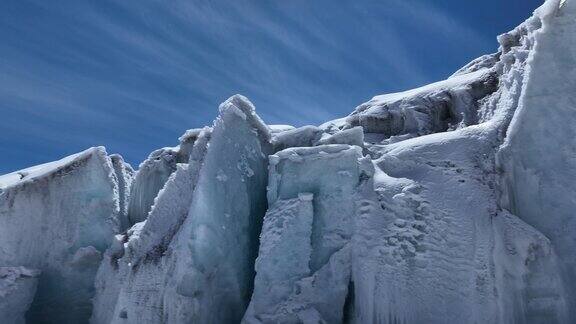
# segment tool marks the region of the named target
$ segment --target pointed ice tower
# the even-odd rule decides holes
[[[176,170],[179,163],[185,164],[188,163],[190,153],[195,142],[203,129],[189,129],[179,138],[180,144],[175,147],[167,147],[156,150],[151,153],[146,160],[141,163],[137,172],[133,176],[134,180],[130,180],[131,184],[129,188],[130,198],[129,203],[126,208],[128,226],[122,230],[146,219],[160,190],[164,187],[169,178]]]
[[[121,236],[107,254],[98,275],[93,323],[131,323],[154,322],[181,323],[236,323],[240,321],[249,302],[253,287],[254,263],[258,249],[258,239],[266,206],[267,158],[272,152],[269,129],[255,113],[253,105],[244,97],[235,95],[220,106],[220,114],[212,129],[204,129],[199,135],[191,151],[188,163],[180,163],[159,193],[146,221],[137,224],[129,230],[127,236]]]

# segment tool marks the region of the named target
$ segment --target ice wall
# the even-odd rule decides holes
[[[272,142],[275,152],[283,150],[287,148],[296,147],[307,147],[331,144],[341,144],[354,145],[364,147],[364,132],[362,127],[354,127],[347,129],[334,128],[330,127],[303,126],[303,127],[290,129],[273,133],[272,138]]]
[[[478,123],[478,112],[482,104],[482,100],[497,90],[498,82],[497,73],[488,64],[485,68],[473,69],[461,74],[456,75],[446,80],[420,88],[400,93],[377,96],[368,102],[358,106],[355,110],[346,120],[348,127],[357,126],[362,126],[367,133],[373,133],[382,134],[383,138],[399,135],[409,134],[422,135],[444,131],[462,126],[472,125]]]
[[[177,147],[160,149],[152,153],[136,173],[118,156],[107,156],[103,148],[94,148],[62,160],[0,176],[0,320],[22,322],[24,313],[29,322],[85,323],[91,314],[91,323],[571,323],[576,321],[575,224],[572,218],[576,148],[574,124],[576,51],[576,0],[549,0],[519,27],[498,37],[499,52],[475,59],[446,80],[416,89],[377,97],[359,107],[349,116],[317,126],[265,126],[246,97],[234,96],[222,104],[214,126],[186,131]]]
[[[566,311],[555,256],[547,239],[514,216],[501,213],[499,208],[495,189],[496,174],[493,163],[494,145],[497,141],[497,133],[488,125],[479,125],[447,133],[429,135],[386,146],[381,158],[376,161],[375,185],[376,193],[373,198],[368,191],[361,202],[361,216],[357,218],[353,240],[353,266],[354,298],[352,323],[539,323],[526,319],[539,308],[545,323],[563,322]]]
[[[270,207],[265,217],[256,269],[255,287],[250,306],[244,318],[245,323],[337,323],[343,321],[343,310],[347,295],[350,275],[350,241],[358,187],[362,174],[359,160],[362,156],[361,148],[344,145],[326,145],[310,148],[291,148],[270,156],[270,177],[268,191],[268,200]]]
[[[178,163],[188,163],[190,153],[195,142],[202,129],[192,129],[187,131],[179,138],[180,142],[179,146],[162,148],[152,152],[148,158],[140,165],[131,187],[129,204],[127,214],[129,226],[145,220],[154,204],[154,200],[167,181],[176,169]]]
[[[129,226],[145,220],[151,208],[158,193],[164,186],[169,177],[176,169],[178,150],[175,148],[164,148],[152,152],[148,158],[139,166],[131,188],[128,215]]]
[[[254,273],[254,261],[257,255],[258,239],[266,206],[267,156],[272,153],[269,130],[255,113],[252,104],[244,97],[234,96],[220,106],[220,114],[212,130],[201,133],[193,148],[188,165],[180,165],[159,194],[147,220],[134,226],[125,237],[118,237],[117,248],[110,250],[99,272],[97,283],[96,310],[91,320],[95,323],[140,323],[144,322],[195,323],[237,323],[242,318],[252,292]],[[112,288],[117,282],[120,288]]]
[[[130,192],[131,186],[135,173],[131,166],[123,160],[122,156],[113,153],[110,157],[113,167],[118,184],[118,190],[119,212],[118,216],[119,224],[119,231],[124,231],[129,227],[130,223],[128,219],[128,211]]]
[[[279,151],[291,147],[303,147],[314,146],[317,141],[321,138],[322,134],[322,130],[318,127],[309,125],[293,129],[289,129],[284,131],[278,132],[274,134],[272,141],[274,145],[274,150]]]
[[[503,175],[502,188],[503,192],[502,205],[550,238],[561,263],[566,290],[569,294],[570,309],[576,309],[576,235],[576,218],[574,217],[576,188],[576,166],[574,158],[576,154],[576,132],[574,126],[576,122],[576,40],[576,1],[568,0],[558,9],[559,1],[550,1],[536,13],[542,27],[534,38],[535,46],[529,57],[529,68],[517,111],[511,123],[506,140],[499,153],[499,160]],[[576,312],[572,311],[570,318],[572,322],[576,320]]]
[[[101,254],[108,246],[111,238],[119,229],[120,203],[118,197],[119,187],[111,160],[102,147],[91,149],[55,162],[19,171],[0,177],[1,192],[0,197],[0,265],[12,267],[22,266],[43,271],[39,278],[37,291],[27,316],[28,321],[35,323],[51,322],[66,323],[74,323],[85,322],[90,315],[93,292],[93,280],[101,258]]]

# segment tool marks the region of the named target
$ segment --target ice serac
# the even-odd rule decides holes
[[[373,198],[368,191],[362,201],[361,216],[357,218],[356,229],[353,240],[353,265],[354,299],[351,323],[532,323],[531,312],[541,314],[547,323],[562,322],[566,311],[556,260],[549,241],[535,230],[512,215],[505,214],[499,210],[495,188],[497,175],[494,169],[494,147],[497,142],[497,131],[487,123],[447,133],[434,134],[387,145],[380,159],[376,161],[375,185],[376,192]]]
[[[478,112],[485,98],[497,90],[498,77],[490,63],[486,65],[454,76],[446,80],[405,92],[377,96],[368,102],[358,106],[352,114],[346,118],[347,127],[362,126],[367,133],[380,134],[379,140],[386,139],[392,136],[411,135],[416,136],[439,132],[475,124],[479,122]]]
[[[283,150],[287,148],[296,147],[307,147],[331,144],[341,144],[354,145],[364,147],[364,133],[363,128],[358,126],[347,129],[343,129],[332,127],[303,126],[303,127],[290,129],[273,133],[272,140],[275,152]]]
[[[576,130],[574,126],[576,122],[576,59],[576,0],[550,1],[537,12],[538,21],[542,26],[535,38],[535,46],[529,57],[529,69],[525,77],[525,83],[517,111],[511,123],[506,140],[500,151],[499,160],[503,175],[502,188],[503,192],[502,205],[540,231],[550,239],[559,258],[566,290],[569,294],[571,314],[571,322],[576,321],[576,237],[576,218],[574,212],[576,208]]]
[[[274,150],[279,151],[291,147],[305,147],[312,146],[321,138],[322,134],[322,130],[316,126],[312,126],[308,125],[297,128],[289,129],[284,131],[276,132],[273,137],[272,141],[274,145]]]
[[[112,323],[128,316],[124,305],[116,306],[121,296],[120,302],[126,304],[139,298],[145,297],[149,299],[149,303],[137,309],[139,318],[144,321],[159,321],[161,317],[160,309],[163,302],[164,282],[171,273],[163,263],[157,262],[170,256],[163,255],[168,251],[174,237],[179,230],[188,215],[199,172],[202,166],[211,134],[211,128],[207,127],[196,135],[196,139],[190,151],[188,164],[179,164],[161,192],[147,220],[136,224],[124,235],[116,236],[111,247],[106,253],[96,279],[96,296],[94,300],[94,311],[92,317],[92,323]],[[124,281],[130,277],[133,281],[128,287]],[[137,273],[131,274],[132,267],[138,269]],[[126,289],[135,288],[136,292],[132,293]],[[152,287],[145,291],[142,287]],[[159,305],[154,308],[149,305]]]
[[[162,148],[151,153],[149,157],[139,166],[131,188],[128,212],[128,220],[130,226],[142,221],[146,219],[151,208],[158,193],[164,186],[169,177],[176,169],[178,150],[174,148]]]
[[[352,235],[352,226],[356,208],[355,201],[363,173],[360,168],[361,148],[347,145],[324,145],[310,148],[292,148],[281,151],[270,157],[270,176],[268,194],[269,209],[265,217],[256,269],[255,287],[250,306],[244,318],[244,323],[337,323],[343,321],[343,311],[348,291],[351,266],[349,241]]]
[[[201,132],[192,149],[189,164],[180,164],[159,194],[147,220],[137,224],[124,236],[118,237],[117,242],[107,254],[98,275],[96,303],[92,323],[236,323],[240,321],[249,302],[253,287],[254,263],[258,249],[258,238],[266,209],[267,157],[272,151],[269,129],[255,113],[253,105],[245,98],[237,95],[232,97],[220,106],[220,114],[212,129]]]
[[[9,324],[22,324],[26,323],[25,319],[25,315],[35,295],[38,279],[39,271],[22,267],[0,267],[0,323]]]
[[[277,133],[290,130],[295,129],[295,127],[290,125],[268,125],[270,130],[271,134]]]
[[[167,295],[183,303],[168,304],[174,307],[168,322],[228,323],[239,322],[248,304],[253,287],[254,263],[258,248],[258,239],[266,207],[267,157],[271,152],[270,135],[268,128],[256,114],[253,106],[246,98],[237,95],[230,98],[220,106],[220,116],[215,123],[211,139],[198,180],[190,209],[189,218],[177,239],[176,259],[185,261],[177,265],[172,281],[174,285]]]
[[[332,134],[326,133],[318,140],[317,145],[336,144],[345,144],[358,146],[363,147],[364,145],[364,132],[362,127],[358,126],[352,128],[339,131]]]
[[[559,261],[553,250],[553,246],[548,238],[518,218],[506,212],[501,212],[498,218],[494,219],[495,235],[494,256],[494,263],[498,265],[496,269],[496,287],[505,292],[498,300],[501,313],[499,319],[500,323],[573,323],[569,313],[569,302],[559,269]]]
[[[176,171],[178,163],[187,163],[188,161],[190,152],[202,129],[192,129],[187,131],[179,138],[180,142],[179,146],[173,147],[167,147],[153,151],[150,155],[139,167],[131,187],[129,204],[127,214],[129,225],[133,225],[146,219],[151,209],[158,194],[172,174]]]
[[[568,214],[551,231],[545,229],[554,223],[552,213],[563,204],[570,204],[569,175],[561,185],[569,188],[555,200],[551,197],[561,188],[553,185],[558,178],[541,179],[543,175],[555,174],[560,177],[558,170],[570,170],[572,150],[567,130],[557,130],[562,154],[548,141],[558,125],[569,128],[570,110],[573,99],[572,81],[558,79],[551,83],[566,91],[550,92],[547,80],[531,86],[535,77],[570,75],[560,73],[562,63],[574,68],[572,49],[558,46],[558,50],[566,55],[565,59],[538,58],[554,23],[559,24],[558,30],[569,30],[569,0],[558,10],[559,1],[547,1],[530,19],[514,30],[499,37],[500,47],[498,53],[475,60],[446,81],[423,89],[438,94],[438,89],[468,89],[470,78],[477,80],[477,75],[493,75],[498,80],[496,89],[490,81],[479,85],[491,89],[485,97],[468,108],[476,114],[477,123],[461,124],[452,131],[429,134],[411,134],[393,137],[383,141],[369,141],[367,148],[375,158],[375,196],[366,190],[352,241],[352,279],[354,292],[349,319],[353,323],[570,323],[575,320],[571,313],[574,288],[566,284],[566,270],[573,254],[562,254],[574,233]],[[401,93],[394,101],[411,101],[422,89]],[[548,95],[548,101],[534,101],[538,90]],[[524,168],[532,164],[540,168],[532,174]],[[528,118],[527,102],[533,102],[532,117]],[[506,137],[505,142],[495,164],[496,152]],[[563,116],[563,121],[549,117],[557,113]],[[546,71],[551,64],[559,70]],[[518,193],[525,195],[519,202]],[[545,206],[546,210],[534,207]]]
[[[498,37],[499,51],[474,60],[443,81],[405,92],[379,96],[357,108],[350,116],[315,126],[264,125],[247,99],[235,95],[222,104],[213,127],[186,131],[178,146],[154,151],[136,173],[117,155],[107,156],[103,148],[94,148],[62,160],[0,176],[0,321],[82,323],[91,315],[93,324],[128,323],[408,323],[576,323],[576,220],[576,129],[576,0],[549,0],[519,27]]]
[[[58,161],[22,170],[0,177],[0,266],[17,267],[22,266],[43,271],[38,280],[38,287],[32,304],[27,314],[27,320],[34,323],[52,322],[65,323],[79,323],[87,320],[90,316],[94,277],[101,258],[101,254],[108,246],[111,238],[119,229],[120,203],[118,197],[118,183],[112,162],[103,148],[98,147],[70,156]]]

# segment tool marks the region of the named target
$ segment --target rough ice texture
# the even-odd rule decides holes
[[[377,158],[375,179],[376,197],[363,200],[365,214],[358,219],[353,255],[353,281],[355,286],[352,323],[572,323],[575,317],[570,313],[573,288],[568,285],[562,264],[574,257],[573,252],[555,257],[567,250],[564,244],[554,244],[566,233],[573,232],[566,217],[552,213],[558,201],[569,202],[570,198],[561,196],[554,200],[549,195],[559,192],[543,188],[539,183],[557,181],[544,173],[571,170],[565,166],[558,168],[550,166],[571,161],[550,147],[550,130],[563,122],[553,120],[543,108],[555,109],[565,120],[571,115],[562,113],[563,107],[574,106],[574,82],[556,80],[553,84],[572,89],[559,96],[543,83],[534,88],[549,94],[548,99],[562,98],[568,102],[548,101],[532,106],[533,122],[515,121],[523,116],[521,103],[537,99],[530,91],[534,68],[539,67],[538,77],[568,75],[547,71],[552,61],[560,70],[563,63],[574,68],[574,62],[549,58],[538,63],[539,48],[551,20],[567,28],[561,21],[568,9],[556,10],[558,2],[548,1],[534,16],[512,32],[499,37],[501,46],[498,54],[480,59],[460,71],[453,79],[488,67],[497,73],[499,82],[497,90],[486,97],[478,111],[478,124],[445,133],[435,134],[369,147]],[[504,162],[509,147],[543,166],[537,174],[545,178],[533,181],[526,172],[520,175],[524,179],[512,178],[510,172],[518,167],[497,169],[494,160],[497,147],[506,139],[500,158]],[[505,186],[503,192],[499,190],[497,184],[508,180],[525,196],[520,208],[526,208],[527,216],[503,202],[509,200],[511,189]],[[545,139],[547,148],[542,141],[528,142],[535,150],[546,147],[549,151],[529,155],[532,150],[517,143],[532,139]],[[537,230],[556,223],[566,226],[544,234]],[[517,126],[524,131],[515,144],[509,144]],[[531,162],[513,158],[521,167]],[[571,56],[570,49],[559,48],[564,55]],[[534,129],[546,129],[548,133],[535,134]],[[544,154],[557,160],[548,162]],[[569,152],[570,145],[564,143],[563,148]]]
[[[518,106],[509,128],[507,137],[499,153],[499,162],[503,173],[502,184],[502,205],[550,238],[559,257],[565,286],[569,299],[572,319],[576,318],[576,234],[576,219],[573,214],[576,209],[576,159],[576,94],[576,1],[566,1],[560,9],[554,11],[552,7],[544,7],[538,12],[537,19],[530,25],[542,25],[534,37],[534,49],[529,54],[529,67],[524,75],[525,80]],[[553,299],[555,296],[542,296],[542,302]]]
[[[219,116],[212,130],[201,133],[191,153],[189,164],[180,166],[161,191],[147,220],[131,229],[126,237],[120,237],[115,248],[108,253],[98,275],[96,304],[92,322],[97,323],[140,323],[145,322],[194,323],[232,323],[240,321],[248,304],[252,291],[254,272],[254,260],[257,254],[258,238],[266,206],[267,156],[272,152],[269,130],[257,116],[251,103],[241,96],[234,96],[221,105]]]
[[[375,133],[383,135],[385,138],[396,135],[411,134],[423,135],[438,132],[442,132],[452,128],[471,125],[478,123],[479,118],[477,113],[485,97],[497,90],[498,79],[492,68],[483,68],[475,71],[451,77],[447,80],[405,92],[385,95],[375,97],[370,101],[357,107],[355,111],[347,118],[347,124],[351,126],[362,126],[367,133]]]
[[[19,321],[24,314],[32,322],[84,323],[88,317],[94,279],[92,323],[461,323],[576,323],[576,234],[575,208],[576,104],[576,0],[549,0],[519,27],[498,37],[499,51],[474,60],[443,81],[406,92],[379,96],[357,108],[350,116],[315,126],[265,126],[246,97],[235,96],[223,103],[213,128],[189,130],[180,139],[180,146],[154,151],[135,174],[119,156],[107,157],[103,149],[92,149],[59,161],[0,176],[0,265],[18,270],[20,266],[43,270],[37,279],[0,270],[0,321],[8,308]],[[8,290],[16,297],[2,300]],[[38,280],[38,292],[34,294],[34,280]],[[110,244],[102,259],[100,253]]]
[[[30,269],[22,267],[0,267],[0,323],[9,324],[22,324],[26,323],[25,318],[25,314],[33,300],[36,290],[38,278],[40,271]]]
[[[275,133],[273,138],[274,150],[279,151],[291,147],[303,147],[312,146],[321,138],[322,134],[322,130],[315,126],[302,126],[304,127],[297,128]]]
[[[118,216],[119,224],[119,230],[124,231],[129,227],[130,223],[128,219],[128,209],[131,186],[135,173],[131,166],[123,160],[121,156],[117,154],[112,154],[110,157],[113,167],[118,184],[118,188],[119,212]]]
[[[313,215],[312,194],[302,194],[297,198],[281,200],[270,206],[265,218],[261,236],[261,242],[259,256],[256,263],[256,275],[255,290],[252,300],[252,305],[246,314],[247,322],[256,321],[251,318],[263,318],[263,314],[277,312],[295,288],[296,281],[309,275],[309,263],[311,252],[311,240]],[[298,315],[291,312],[294,317]]]
[[[296,147],[308,147],[329,144],[344,144],[362,146],[364,145],[364,133],[362,127],[355,127],[348,129],[340,129],[328,127],[304,126],[303,127],[291,129],[274,133],[272,137],[272,144],[273,142],[275,152],[283,150],[287,148]]]
[[[535,81],[533,69],[542,69],[537,76],[570,75],[549,70],[551,61],[560,70],[574,69],[574,62],[549,57],[538,63],[539,47],[553,22],[568,28],[558,18],[567,15],[566,8],[556,12],[557,2],[549,1],[534,16],[512,32],[498,37],[501,44],[499,53],[480,59],[461,70],[455,78],[487,67],[497,72],[499,81],[498,89],[487,97],[478,111],[479,124],[448,133],[435,134],[370,149],[379,157],[375,182],[378,199],[363,202],[383,217],[368,212],[359,221],[353,260],[355,289],[354,321],[360,323],[370,322],[443,323],[571,323],[575,316],[569,313],[572,287],[568,286],[562,264],[574,257],[574,253],[564,253],[558,260],[555,255],[566,251],[564,244],[556,245],[555,241],[562,240],[561,229],[544,233],[552,240],[536,230],[563,222],[561,214],[551,214],[559,201],[570,202],[570,198],[541,197],[558,192],[569,194],[566,189],[555,191],[540,187],[543,181],[558,181],[551,177],[546,179],[545,172],[566,171],[569,167],[550,167],[570,161],[550,146],[550,130],[564,123],[552,119],[544,107],[554,109],[566,119],[570,114],[561,111],[573,105],[574,82],[547,80],[534,88],[549,94],[548,99],[563,98],[569,102],[548,101],[535,104],[531,109],[533,123],[521,119],[524,102],[540,98],[530,92],[530,83]],[[538,163],[544,179],[535,180],[524,172],[511,179],[510,171],[519,168],[513,165],[498,171],[494,165],[495,149],[506,138],[500,159],[505,161],[510,148]],[[524,196],[518,210],[501,201],[509,201],[511,188],[504,186],[503,197],[497,187],[501,179],[514,185]],[[549,83],[573,89],[560,94],[549,90]],[[507,208],[527,221],[529,225],[500,207]],[[559,48],[559,53],[573,56],[569,48]],[[523,167],[531,160],[512,159]],[[545,147],[549,152],[531,153]],[[567,221],[563,233],[571,232]],[[544,155],[559,160],[548,162]],[[509,144],[515,136],[518,143]],[[538,128],[547,132],[538,134]],[[570,145],[561,145],[569,151]]]
[[[362,215],[357,220],[353,248],[353,279],[355,291],[352,318],[352,323],[522,323],[531,322],[530,313],[541,307],[549,323],[563,317],[566,312],[554,254],[547,239],[514,216],[501,212],[498,207],[495,189],[496,174],[493,167],[493,148],[497,140],[496,133],[483,124],[448,133],[436,134],[404,141],[387,146],[376,164],[375,186],[376,198],[366,194],[362,204]],[[537,299],[541,297],[553,297],[543,304]]]
[[[211,129],[207,127],[197,135],[191,152],[188,164],[179,164],[176,170],[167,182],[164,189],[158,197],[148,219],[144,222],[138,223],[125,235],[118,235],[105,256],[96,279],[96,288],[97,292],[94,304],[93,323],[109,323],[120,320],[112,316],[127,316],[128,312],[121,309],[115,312],[123,282],[130,274],[130,268],[137,267],[142,263],[144,267],[152,261],[154,266],[158,265],[158,260],[162,259],[173,239],[188,215],[193,193],[211,135]],[[152,297],[159,298],[157,303],[161,303],[160,286],[153,293]],[[142,316],[159,316],[158,310],[150,309],[152,315],[143,314]],[[159,279],[164,279],[167,273],[163,273],[161,268],[157,275]],[[133,276],[147,278],[141,274],[148,270],[141,270],[139,275]],[[124,245],[129,238],[128,244]]]
[[[352,128],[339,131],[333,134],[329,134],[325,133],[317,142],[316,145],[337,144],[344,144],[360,146],[364,146],[364,133],[363,128],[358,126]]]
[[[90,316],[94,277],[100,261],[100,254],[108,247],[111,237],[119,230],[120,203],[118,199],[119,188],[112,162],[103,148],[93,148],[53,163],[19,171],[15,173],[21,175],[22,179],[5,181],[6,175],[0,179],[4,186],[0,195],[0,266],[22,266],[42,270],[36,295],[27,317],[30,322],[41,322],[47,319],[57,322],[82,322],[87,320]]]
[[[197,129],[190,129],[185,132],[179,139],[180,143],[178,152],[179,154],[179,158],[178,163],[187,163],[195,142],[202,133],[207,128],[199,128]]]
[[[352,220],[355,213],[354,197],[360,180],[359,159],[362,155],[360,148],[346,145],[329,145],[310,148],[295,148],[284,150],[270,157],[270,176],[268,194],[268,201],[271,207],[266,215],[261,237],[260,251],[256,264],[255,288],[251,303],[244,319],[245,323],[337,323],[343,321],[343,309],[347,294],[350,275],[350,249],[348,245],[352,232]]]
[[[176,169],[176,165],[178,162],[178,150],[174,148],[164,148],[152,152],[148,158],[141,164],[135,177],[131,188],[130,199],[128,211],[128,220],[130,226],[141,221],[145,220],[151,208],[158,193],[164,186],[169,177]]]
[[[181,144],[176,147],[168,147],[156,150],[140,165],[131,187],[130,198],[127,217],[130,226],[142,221],[146,219],[151,209],[158,194],[172,174],[176,171],[178,163],[188,163],[189,156],[195,141],[202,130],[200,129],[192,129],[187,131],[179,139]]]
[[[272,134],[290,130],[295,129],[295,127],[290,125],[268,125],[269,129]]]

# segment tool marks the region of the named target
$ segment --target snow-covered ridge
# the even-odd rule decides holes
[[[155,150],[135,172],[117,155],[108,156],[103,148],[93,148],[67,158],[0,177],[0,323],[51,321],[61,323],[349,323],[576,323],[576,245],[575,238],[576,150],[576,80],[576,0],[549,0],[520,26],[498,37],[499,51],[474,60],[443,81],[400,93],[377,96],[356,108],[350,116],[315,126],[266,125],[248,99],[237,94],[221,104],[213,126],[185,131],[178,146]]]
[[[402,92],[389,94],[380,95],[376,96],[367,103],[359,106],[354,112],[354,114],[378,109],[374,106],[391,104],[398,101],[405,100],[406,98],[421,95],[428,93],[437,92],[470,84],[480,79],[485,78],[490,71],[490,67],[479,69],[478,70],[453,76],[445,80],[434,83],[417,88]]]

